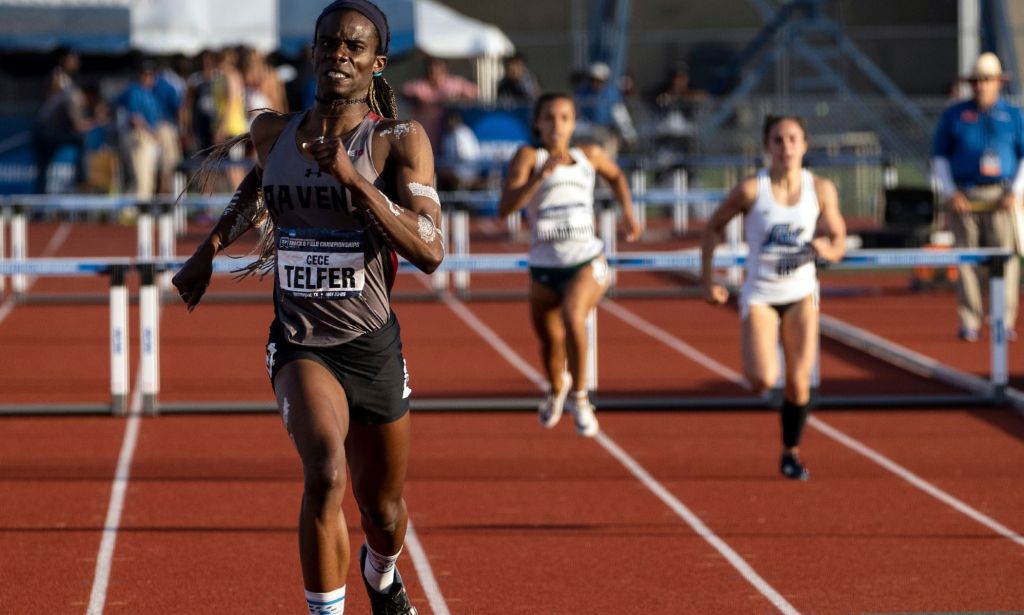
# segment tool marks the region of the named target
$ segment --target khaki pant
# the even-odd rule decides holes
[[[137,128],[130,132],[127,139],[128,161],[132,166],[132,173],[135,177],[135,197],[144,200],[152,198],[156,188],[157,159],[160,154],[160,147],[152,133],[147,130],[141,130]]]
[[[175,171],[182,158],[178,128],[174,125],[167,122],[160,122],[157,126],[155,135],[159,148],[158,170],[160,181],[159,189],[165,193],[171,193],[172,179]]]
[[[1011,212],[997,206],[989,211],[977,211],[965,213],[953,213],[951,222],[955,240],[955,246],[959,248],[997,247],[1015,250],[1015,237],[1014,226]],[[979,330],[985,319],[982,302],[981,277],[976,266],[959,266],[958,297],[958,315],[961,328]],[[1013,330],[1018,310],[1020,266],[1017,256],[1008,260],[1004,273],[1006,296],[1005,326],[1009,330]]]

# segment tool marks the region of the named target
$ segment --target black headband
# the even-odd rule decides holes
[[[373,23],[377,31],[381,44],[382,55],[388,55],[390,40],[390,35],[385,14],[374,4],[367,0],[336,0],[324,8],[317,20],[315,26],[317,30],[322,19],[330,13],[342,10],[353,10],[361,14]]]

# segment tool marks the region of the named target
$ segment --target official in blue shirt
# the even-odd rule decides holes
[[[156,134],[158,124],[162,114],[159,102],[153,92],[156,77],[154,64],[145,61],[141,66],[136,80],[131,83],[118,99],[120,126],[124,136],[122,141],[132,172],[135,196],[141,199],[149,199],[154,195],[156,187],[158,158],[160,150]]]
[[[934,137],[932,159],[934,182],[943,201],[948,203],[952,212],[951,222],[956,246],[965,248],[994,247],[1017,250],[1018,241],[1014,221],[1024,188],[1024,113],[1000,98],[1000,90],[1007,77],[1003,72],[998,57],[991,53],[984,53],[978,59],[968,80],[974,93],[971,99],[951,106],[944,111]],[[960,266],[958,288],[959,338],[972,343],[979,339],[981,326],[985,322],[979,278],[975,266]],[[1005,268],[1006,300],[1005,326],[1008,340],[1016,340],[1014,328],[1018,307],[1019,285],[1019,258],[1009,259]]]

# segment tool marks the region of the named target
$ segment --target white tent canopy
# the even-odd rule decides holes
[[[434,56],[444,58],[473,58],[487,55],[504,56],[514,52],[514,45],[499,28],[461,14],[435,0],[377,0],[376,4],[386,13],[390,25],[392,42],[390,51],[392,55],[400,55],[417,49]],[[283,48],[293,53],[311,42],[315,20],[326,4],[326,0],[278,0],[280,9],[280,34]]]
[[[277,20],[278,0],[0,0],[0,47],[23,50],[45,50],[64,45],[88,52],[123,52],[133,49],[156,54],[184,53],[193,54],[205,48],[218,48],[230,45],[243,44],[265,51],[275,49],[278,43]]]
[[[179,52],[192,55],[206,48],[220,48],[232,45],[243,44],[267,52],[277,49],[278,40],[277,25],[278,7],[277,0],[147,0],[133,3],[131,22],[131,45],[133,49],[160,54]]]
[[[417,48],[430,55],[443,58],[471,58],[483,56],[501,57],[513,54],[515,49],[509,38],[497,27],[463,15],[434,0],[417,0],[415,4],[414,41]]]

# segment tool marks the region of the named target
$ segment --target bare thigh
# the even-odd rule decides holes
[[[750,304],[747,318],[742,321],[741,330],[743,363],[745,374],[756,392],[761,392],[773,388],[778,380],[779,368],[778,361],[779,319],[776,310],[770,306],[761,304]]]
[[[817,302],[815,296],[811,295],[791,307],[782,318],[781,329],[782,346],[786,362],[786,397],[796,403],[802,404],[809,401],[810,380],[817,354],[819,321]]]
[[[403,417],[393,422],[381,425],[364,425],[357,423],[351,423],[346,446],[354,494],[361,508],[372,509],[379,507],[383,503],[392,502],[401,498],[407,473],[411,427],[410,413],[406,413]]]
[[[285,426],[299,453],[307,477],[314,473],[344,472],[344,443],[349,427],[349,408],[344,390],[331,373],[317,362],[299,358],[283,366],[275,377],[274,389]]]

